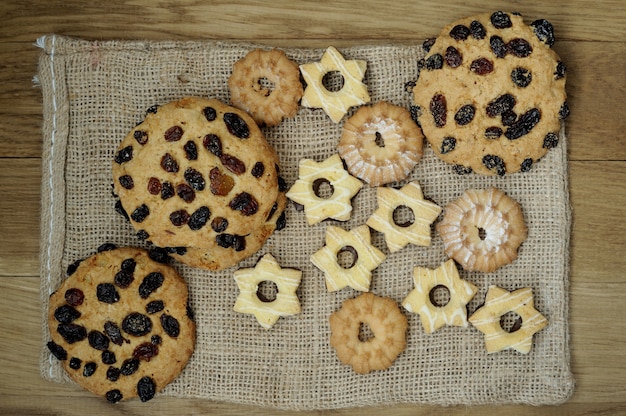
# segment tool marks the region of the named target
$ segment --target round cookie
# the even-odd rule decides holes
[[[194,350],[196,331],[188,301],[188,288],[182,277],[171,267],[151,259],[146,250],[135,248],[114,248],[109,245],[101,247],[101,251],[69,268],[70,275],[51,296],[48,314],[48,322],[51,338],[47,345],[52,354],[59,359],[68,375],[82,387],[113,402],[138,397],[143,401],[149,400],[183,371]]]
[[[485,175],[499,175],[528,170],[550,149],[557,145],[561,121],[569,114],[565,89],[565,66],[551,47],[554,42],[553,26],[545,20],[537,20],[527,26],[520,15],[498,12],[463,18],[446,26],[433,44],[427,42],[425,47],[430,48],[424,60],[419,62],[420,73],[413,89],[414,110],[424,133],[437,156],[454,166],[458,173],[474,172]]]
[[[220,232],[243,235],[262,226],[271,212],[278,195],[278,160],[275,150],[268,143],[254,120],[245,112],[213,99],[187,97],[164,105],[149,112],[143,122],[138,125],[123,139],[116,152],[112,166],[114,189],[134,228],[147,240],[160,247],[207,247],[213,245],[219,234],[210,224],[217,219],[225,220],[228,226]]]

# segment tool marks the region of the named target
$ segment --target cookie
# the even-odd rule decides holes
[[[271,127],[280,124],[284,118],[289,118],[295,116],[303,93],[303,89],[300,79],[300,73],[298,65],[287,57],[283,51],[276,49],[268,50],[254,49],[233,65],[233,71],[228,80],[228,87],[233,105],[249,113],[258,125]]]
[[[346,60],[335,47],[331,46],[326,49],[319,62],[313,62],[300,65],[300,71],[306,83],[301,103],[302,107],[319,108],[323,109],[333,122],[338,123],[351,107],[361,105],[371,101],[367,88],[363,81],[367,67],[367,62],[362,60]],[[343,83],[337,90],[327,88],[324,81],[325,76],[335,73],[340,76]]]
[[[365,374],[378,370],[384,370],[390,367],[406,347],[406,334],[408,326],[407,318],[402,314],[396,302],[390,298],[377,296],[369,292],[344,301],[340,309],[332,313],[329,319],[331,333],[330,342],[341,362],[352,367],[356,373]],[[373,336],[362,340],[363,335],[361,329],[366,324]]]
[[[486,296],[485,304],[473,313],[468,321],[484,334],[485,346],[487,353],[495,353],[507,349],[513,349],[524,354],[529,353],[532,347],[532,339],[534,334],[549,325],[547,319],[535,309],[532,288],[522,288],[511,292],[496,286],[490,286]],[[502,317],[510,312],[518,315],[521,321],[521,326],[508,331],[503,328],[501,322]]]
[[[502,175],[509,173],[529,171],[535,163],[557,144],[562,121],[569,113],[565,89],[565,65],[551,48],[554,42],[553,26],[545,20],[536,20],[527,26],[520,15],[498,11],[464,18],[446,26],[430,48],[424,60],[419,61],[420,73],[413,89],[413,99],[417,116],[425,136],[438,157],[454,166],[458,173],[474,172],[485,175]]]
[[[112,402],[138,397],[143,401],[149,400],[183,371],[194,350],[196,331],[188,301],[188,290],[185,281],[172,267],[152,260],[147,251],[137,248],[114,248],[110,245],[70,268],[68,277],[50,297],[48,322],[51,338],[47,345],[51,353],[60,360],[67,374],[82,387]]]
[[[436,229],[443,242],[446,255],[455,260],[466,270],[471,271],[492,272],[516,259],[521,245],[526,238],[528,232],[521,207],[517,201],[507,195],[501,190],[492,187],[481,190],[469,189],[456,200],[449,203],[444,209],[444,215],[441,221],[436,225]]]
[[[373,186],[377,186],[404,180],[410,173],[421,158],[424,138],[420,129],[413,120],[409,111],[405,108],[382,101],[370,106],[361,106],[344,124],[341,138],[337,147],[338,153],[345,162],[350,173]]]

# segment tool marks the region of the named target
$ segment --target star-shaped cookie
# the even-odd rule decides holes
[[[373,270],[383,262],[386,256],[379,250],[371,244],[370,228],[366,225],[362,225],[349,231],[344,230],[335,226],[328,226],[326,233],[326,245],[311,256],[311,260],[314,265],[325,273],[326,284],[328,292],[340,290],[347,286],[359,291],[369,292],[370,284]],[[353,264],[348,267],[341,266],[338,257],[342,251],[349,251],[352,255]]]
[[[387,187],[378,187],[377,192],[378,209],[367,219],[367,225],[385,235],[385,240],[390,251],[395,253],[410,243],[421,246],[429,246],[431,241],[431,225],[441,212],[442,208],[435,204],[425,200],[419,182],[410,182],[399,190]],[[394,219],[394,212],[401,207],[407,207],[413,214],[413,221],[405,224],[398,224]]]
[[[532,288],[522,288],[511,292],[496,286],[490,286],[486,296],[485,304],[468,319],[478,330],[485,334],[485,345],[488,353],[493,353],[508,349],[514,349],[524,354],[529,353],[532,345],[532,338],[535,333],[547,326],[548,322],[546,318],[535,309]],[[522,323],[519,329],[509,332],[503,329],[500,323],[501,317],[508,312],[514,312],[520,316]]]
[[[299,164],[299,178],[286,194],[288,198],[299,204],[304,206],[304,211],[309,225],[313,225],[329,218],[341,221],[349,220],[352,210],[351,200],[364,185],[360,180],[352,176],[344,169],[342,161],[338,154],[336,154],[319,163],[309,159],[302,159]],[[330,187],[332,194],[327,197],[317,195],[317,189],[325,181]]]
[[[453,260],[448,260],[435,269],[420,267],[414,267],[413,276],[415,287],[404,300],[402,304],[408,311],[419,314],[423,326],[426,333],[431,333],[445,325],[458,326],[463,327],[467,326],[467,313],[466,306],[477,292],[477,287],[471,283],[461,279]],[[440,286],[445,287],[449,293],[449,300],[444,306],[438,306],[431,301],[431,291]]]
[[[261,326],[267,329],[271,328],[281,316],[295,315],[301,312],[300,301],[295,293],[300,283],[302,274],[300,270],[285,268],[281,268],[275,258],[269,252],[261,258],[254,268],[248,268],[237,270],[234,274],[234,278],[239,288],[240,292],[234,306],[234,310],[241,313],[254,315]],[[263,301],[257,293],[260,284],[267,281],[273,282],[277,289],[276,298],[272,301]]]
[[[336,48],[330,46],[324,53],[320,61],[300,65],[300,71],[307,84],[301,102],[302,107],[317,108],[322,108],[334,122],[338,123],[350,107],[364,104],[371,100],[366,86],[362,81],[364,77],[367,65],[366,61],[360,60],[345,60]],[[343,78],[343,87],[337,91],[330,91],[324,85],[323,80],[325,75],[336,71],[340,73]]]

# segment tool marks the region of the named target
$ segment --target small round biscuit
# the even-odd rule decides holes
[[[94,255],[73,265],[68,271],[70,275],[51,296],[48,314],[48,322],[51,338],[47,345],[51,353],[60,360],[67,374],[82,387],[113,402],[138,397],[143,401],[149,400],[180,374],[192,355],[195,345],[196,331],[188,301],[188,288],[182,277],[171,267],[153,260],[144,249],[125,247],[120,249],[106,244]]]

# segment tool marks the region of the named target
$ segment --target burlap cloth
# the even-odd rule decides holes
[[[568,190],[566,137],[561,133],[560,144],[527,174],[519,173],[503,177],[459,176],[435,157],[429,147],[410,178],[419,181],[425,194],[441,206],[458,197],[465,189],[496,186],[521,202],[530,232],[517,261],[491,274],[460,272],[462,277],[478,285],[479,291],[468,307],[471,313],[482,304],[488,285],[495,284],[509,290],[532,286],[536,308],[546,316],[550,324],[534,336],[534,345],[528,356],[510,351],[486,355],[482,334],[475,327],[444,327],[430,335],[424,333],[418,315],[406,313],[409,321],[407,347],[390,369],[357,376],[349,366],[341,365],[329,343],[328,316],[356,292],[349,288],[328,294],[322,273],[309,262],[309,256],[323,246],[325,229],[331,223],[349,229],[362,224],[376,207],[375,190],[366,185],[353,201],[354,212],[348,223],[326,222],[308,227],[303,214],[289,204],[286,228],[272,236],[260,252],[239,265],[251,267],[262,254],[271,252],[283,267],[300,268],[304,274],[298,293],[303,313],[280,319],[272,329],[264,330],[253,317],[232,311],[238,291],[232,275],[236,267],[217,273],[176,265],[188,282],[198,330],[197,349],[183,373],[164,390],[164,394],[293,409],[324,409],[400,403],[463,404],[555,404],[566,400],[573,392],[568,333],[568,252],[571,221]],[[211,41],[177,42],[119,41],[95,42],[47,35],[36,42],[42,49],[38,77],[42,89],[44,106],[42,177],[41,260],[41,298],[46,312],[49,294],[60,284],[70,263],[93,253],[100,244],[141,245],[129,225],[114,210],[110,164],[119,141],[141,120],[147,107],[190,95],[218,98],[229,102],[227,82],[233,63],[256,45]],[[296,117],[264,132],[279,154],[282,173],[290,186],[297,178],[298,161],[305,157],[320,161],[334,154],[343,123],[335,124],[320,110],[300,109]],[[410,46],[365,46],[340,49],[347,59],[362,59],[369,63],[365,79],[373,102],[384,100],[409,107],[411,97],[404,84],[416,77],[416,62],[424,53],[420,45]],[[374,272],[371,291],[401,301],[413,289],[412,270],[414,266],[436,267],[446,260],[440,238],[435,234],[430,248],[411,246],[390,255],[382,235],[372,231],[374,244],[389,256]],[[46,379],[69,383],[59,363],[42,347],[41,372]],[[287,55],[300,64],[320,59],[323,50],[286,49]],[[42,327],[44,343],[49,339],[45,319]]]

